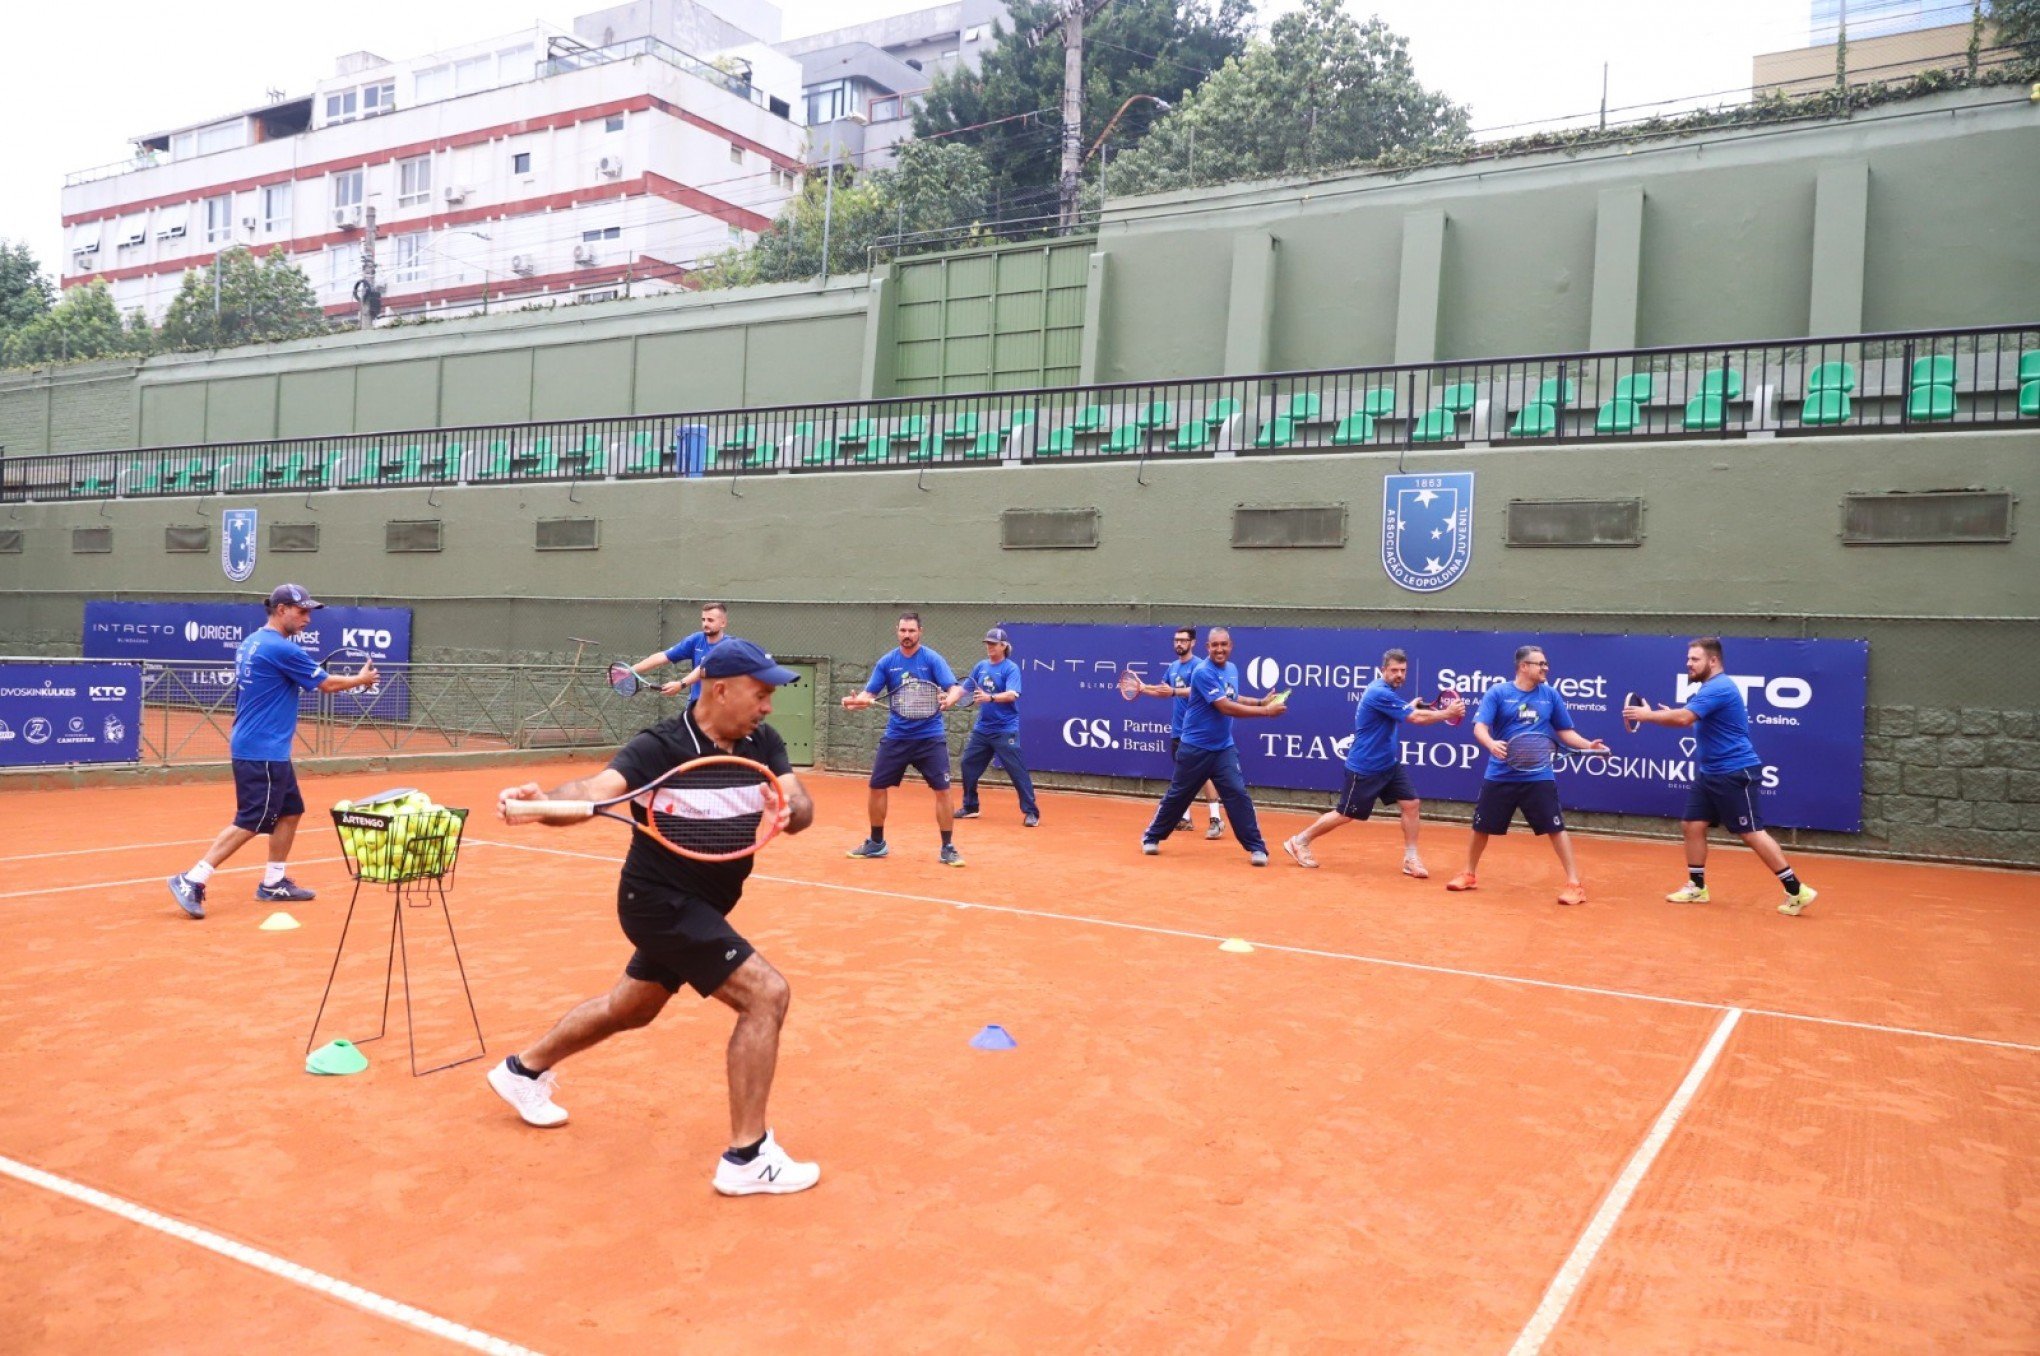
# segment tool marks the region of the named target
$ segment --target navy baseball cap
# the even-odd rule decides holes
[[[754,643],[744,639],[726,636],[711,648],[702,664],[704,678],[711,679],[744,676],[754,677],[775,687],[797,683],[800,675],[795,671],[777,663],[773,656]]]
[[[324,603],[314,600],[306,589],[296,583],[286,583],[276,587],[268,597],[267,606],[272,609],[279,606],[288,605],[314,610],[326,607]]]
[[[995,643],[1004,645],[1010,648],[1011,644],[1008,634],[1003,628],[994,627],[986,633],[984,639],[986,643]]]

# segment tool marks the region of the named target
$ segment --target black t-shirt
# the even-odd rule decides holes
[[[625,882],[676,891],[704,900],[726,912],[737,903],[753,863],[750,856],[727,862],[703,862],[680,856],[655,842],[645,833],[634,833],[621,873]],[[608,766],[622,775],[629,787],[638,788],[675,767],[699,758],[724,753],[696,722],[691,705],[685,711],[640,732],[624,745]],[[783,738],[768,724],[761,724],[752,734],[734,745],[731,754],[758,762],[780,776],[792,772]],[[633,816],[645,814],[641,803],[633,801]]]

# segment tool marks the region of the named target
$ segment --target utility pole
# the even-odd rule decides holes
[[[1063,0],[1063,21],[1065,44],[1065,64],[1062,109],[1062,139],[1059,187],[1060,225],[1065,233],[1077,225],[1079,201],[1079,174],[1083,150],[1081,121],[1083,102],[1083,23],[1085,15],[1085,0]]]
[[[837,145],[832,123],[830,133],[830,142],[826,167],[828,177],[825,186],[825,207],[822,242],[821,281],[825,286],[829,279],[834,180],[836,176],[836,163]]]
[[[376,232],[377,222],[376,207],[370,205],[365,208],[364,217],[365,224],[362,246],[362,276],[359,292],[358,327],[364,331],[370,330],[373,326],[377,310],[376,259]]]

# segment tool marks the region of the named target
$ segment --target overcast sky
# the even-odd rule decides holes
[[[77,10],[50,0],[17,0],[7,7],[11,60],[0,97],[0,239],[26,240],[53,279],[62,263],[59,194],[66,173],[122,159],[130,153],[129,137],[251,107],[272,87],[297,95],[331,74],[335,56],[363,48],[397,60],[544,21],[568,29],[575,14],[602,7],[596,0],[352,0],[342,4],[208,10],[150,0],[106,0]],[[1610,107],[1748,90],[1753,54],[1805,45],[1809,0],[1546,0],[1348,0],[1354,14],[1378,13],[1409,40],[1420,79],[1471,106],[1475,128],[1485,130],[1592,111],[1601,99],[1602,63],[1607,62]],[[916,7],[916,0],[781,0],[789,38]],[[1263,22],[1294,6],[1293,0],[1263,0]]]

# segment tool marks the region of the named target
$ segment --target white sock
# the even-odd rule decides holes
[[[263,886],[274,886],[286,876],[286,863],[273,861],[266,864],[262,882]]]
[[[198,864],[188,870],[185,874],[186,878],[193,883],[201,885],[207,883],[213,874],[215,869],[213,865],[201,860]]]
[[[1222,818],[1219,805],[1215,803],[1209,804],[1209,817],[1212,822],[1222,822]]]

